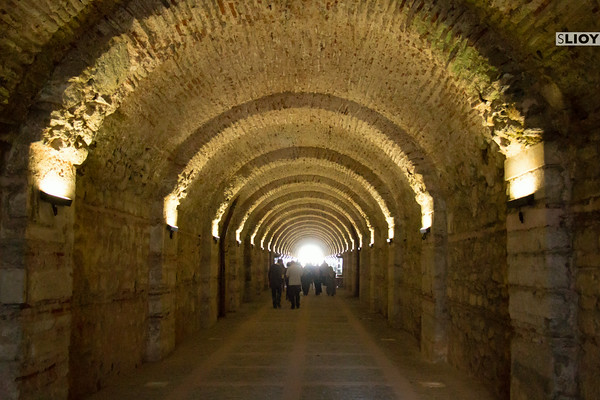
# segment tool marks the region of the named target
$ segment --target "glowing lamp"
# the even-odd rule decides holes
[[[532,173],[527,173],[511,181],[509,187],[509,195],[511,199],[517,199],[524,198],[532,194],[536,191],[539,186],[536,176]]]
[[[168,232],[169,230],[169,236],[171,240],[173,237],[173,233],[178,231],[178,227],[173,225],[168,224],[166,225]]]
[[[56,217],[58,211],[57,206],[71,206],[72,202],[72,199],[68,197],[54,194],[48,193],[40,188],[40,198],[44,201],[50,203],[52,206],[53,213]]]
[[[521,208],[525,206],[530,206],[534,204],[535,200],[534,194],[533,193],[526,196],[511,200],[507,202],[507,209],[518,209],[518,217],[521,223],[524,223],[524,216]]]
[[[432,226],[433,218],[433,213],[429,211],[429,212],[422,213],[422,229],[429,228]]]
[[[220,220],[218,219],[214,219],[212,222],[212,237],[218,239],[219,237],[219,224]]]

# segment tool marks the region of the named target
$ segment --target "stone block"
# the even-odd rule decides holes
[[[565,171],[560,167],[546,167],[544,170],[544,182],[542,189],[539,193],[539,198],[545,199],[547,203],[554,204],[563,204],[569,200],[569,193],[565,183],[566,183]]]
[[[0,398],[4,400],[15,400],[20,399],[20,392],[19,387],[16,380],[16,372],[18,369],[18,364],[15,362],[4,362],[0,364]]]
[[[21,304],[26,302],[26,289],[27,275],[25,269],[0,269],[0,303],[9,304]]]
[[[544,143],[540,143],[527,149],[516,155],[507,159],[505,162],[505,180],[509,181],[526,173],[540,168],[545,164],[544,149]]]
[[[26,242],[22,239],[15,239],[3,237],[0,240],[0,269],[20,269],[25,267],[24,251],[26,247]]]
[[[33,303],[44,300],[57,299],[66,299],[71,297],[73,289],[72,268],[59,268],[57,269],[50,269],[38,271],[31,271],[29,274],[27,300],[29,303]]]
[[[20,191],[10,195],[8,199],[8,215],[12,218],[22,218],[27,217],[27,191]]]
[[[151,295],[148,297],[149,313],[150,317],[159,316],[166,316],[171,313],[173,306],[173,295],[170,293]]]
[[[514,231],[509,233],[507,237],[507,251],[509,255],[514,254],[540,252],[546,250],[545,243],[545,233],[546,229],[542,228],[534,228],[526,231]]]
[[[22,330],[18,322],[13,320],[2,320],[0,323],[0,361],[4,362],[8,361],[8,362],[16,360],[20,356],[19,352],[22,338]]]
[[[528,253],[537,252],[542,252],[550,250],[557,251],[567,250],[571,248],[569,237],[565,229],[559,226],[552,226],[544,228],[536,228],[525,231],[514,231],[509,234],[507,238],[507,248],[508,254]]]
[[[526,207],[521,210],[523,214],[523,223],[519,220],[517,211],[511,212],[507,215],[507,229],[509,232],[520,231],[527,231],[534,228],[553,226],[559,226],[562,222],[565,216],[565,210],[558,208],[534,207]]]
[[[165,234],[166,234],[166,230],[163,224],[152,225],[149,229],[150,229],[150,252],[157,253],[162,253]]]
[[[175,348],[175,319],[172,315],[171,317],[151,318],[149,320],[149,328],[146,347],[145,357],[146,361],[156,361],[162,359],[169,354]]]
[[[591,226],[582,227],[576,230],[573,242],[573,247],[576,249],[585,249],[586,252],[594,252],[599,253],[600,243],[600,226],[595,225]]]
[[[560,254],[546,253],[548,254],[526,254],[510,255],[508,258],[509,269],[508,270],[508,280],[511,285],[525,286],[550,289],[553,288],[568,288],[570,284],[569,269],[570,260],[568,256]]]
[[[553,334],[561,336],[565,336],[572,335],[572,327],[574,316],[574,305],[569,292],[558,292],[538,290],[534,288],[512,288],[510,291],[509,306],[509,312],[515,326],[522,329],[529,329],[541,334]]]
[[[581,354],[580,369],[579,367],[580,375],[579,379],[580,387],[580,395],[582,399],[595,399],[600,398],[600,379],[598,379],[598,367],[600,364],[600,348],[596,342],[590,341],[583,344]]]
[[[581,294],[596,297],[600,297],[600,271],[592,270],[580,270],[577,276],[576,281],[576,285],[577,289]]]
[[[575,396],[576,390],[575,374],[577,367],[576,361],[577,347],[571,339],[557,339],[543,336],[529,340],[514,338],[511,348],[512,358],[512,377],[513,385],[521,394],[515,398],[522,398],[522,393],[528,393],[527,399],[543,399],[554,398],[559,393],[565,396]]]

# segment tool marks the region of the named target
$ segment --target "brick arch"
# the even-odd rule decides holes
[[[382,170],[376,173],[370,166],[363,164],[369,160],[357,160],[351,157],[328,148],[308,147],[288,147],[277,150],[266,152],[245,164],[238,169],[233,166],[225,173],[220,173],[210,170],[209,174],[222,179],[222,183],[216,185],[214,193],[207,201],[211,204],[219,204],[214,219],[219,219],[227,208],[234,197],[245,187],[254,187],[260,184],[252,182],[254,178],[265,174],[269,174],[274,165],[286,163],[290,164],[290,171],[296,171],[292,163],[296,160],[312,161],[330,166],[339,170],[342,169],[362,180],[362,186],[371,186],[388,206],[393,217],[398,215],[396,194],[405,190],[399,184],[403,179],[392,179],[392,173],[384,174]],[[393,164],[390,164],[386,171],[393,169]]]
[[[311,176],[315,178],[326,178],[330,180],[335,180],[354,190],[361,198],[370,197],[377,205],[377,210],[387,222],[389,229],[394,229],[394,215],[398,215],[397,211],[392,213],[388,207],[389,202],[382,198],[378,191],[364,178],[352,170],[332,161],[312,158],[298,158],[290,160],[276,160],[253,172],[246,181],[238,180],[236,190],[227,191],[227,196],[234,199],[239,193],[242,197],[245,192],[257,190],[256,188],[267,186],[272,182],[296,176]],[[231,201],[224,201],[219,207],[213,221],[218,224],[229,205]]]
[[[267,148],[275,148],[279,145],[278,132],[284,132],[282,140],[286,147],[290,142],[295,145],[304,146],[308,145],[317,146],[325,140],[316,139],[326,137],[330,140],[336,140],[333,150],[338,152],[347,151],[352,158],[379,160],[382,154],[387,157],[400,176],[415,194],[415,200],[430,212],[432,200],[420,169],[433,176],[433,170],[429,163],[425,154],[405,132],[385,117],[356,103],[339,98],[306,93],[282,93],[257,100],[251,104],[246,104],[239,110],[219,116],[219,120],[201,128],[202,134],[191,136],[189,140],[180,145],[181,151],[174,157],[177,161],[175,165],[187,164],[181,172],[178,167],[171,172],[169,176],[179,176],[175,189],[167,196],[170,202],[176,203],[193,191],[192,185],[209,161],[218,165],[224,164],[218,157],[225,156],[227,149],[252,149],[258,143]],[[350,137],[362,144],[359,149],[366,153],[360,157],[356,149],[347,149],[347,144]],[[242,140],[245,135],[250,142],[246,145]],[[413,163],[411,159],[418,160],[418,166]],[[207,142],[203,142],[203,137],[210,138]],[[248,159],[255,154],[249,154]],[[268,122],[265,126],[265,117]]]
[[[304,240],[311,240],[319,239],[327,244],[326,256],[328,252],[330,256],[332,254],[337,254],[338,249],[330,241],[330,234],[322,227],[317,227],[308,225],[304,225],[292,230],[288,232],[287,236],[291,238],[296,238],[300,237]],[[286,240],[282,245],[282,251],[291,255],[294,255],[291,247],[290,246],[290,241]]]
[[[344,149],[338,149],[334,146],[321,147],[313,146],[296,146],[290,147],[283,147],[275,150],[265,149],[240,167],[235,169],[237,163],[219,175],[222,183],[216,184],[214,203],[219,203],[233,197],[235,192],[242,186],[244,182],[264,168],[270,168],[269,163],[274,162],[290,162],[296,159],[313,159],[319,162],[327,162],[343,168],[351,170],[362,177],[380,193],[390,205],[390,209],[394,207],[394,194],[400,190],[406,190],[406,186],[400,185],[405,182],[398,170],[394,171],[394,164],[382,155],[375,159],[375,154],[369,153],[369,159],[364,155],[360,158],[358,153],[344,152]],[[375,170],[373,165],[380,165],[379,169]],[[214,172],[212,168],[206,172]]]
[[[318,241],[322,243],[326,243],[325,249],[325,254],[335,254],[336,249],[328,243],[328,238],[326,234],[321,230],[316,229],[308,227],[302,227],[294,231],[294,236],[298,240],[303,240]],[[285,243],[282,250],[285,254],[294,255],[294,252],[289,243]]]
[[[594,21],[584,3],[559,14],[542,12],[547,5],[542,5],[537,9],[527,7],[513,13],[521,5],[485,7],[461,1],[443,4],[427,0],[416,6],[403,2],[390,7],[370,8],[360,2],[339,4],[329,9],[298,7],[291,3],[268,11],[254,5],[245,10],[248,20],[230,18],[212,5],[190,9],[186,4],[168,4],[129,1],[126,6],[94,7],[94,1],[78,6],[66,2],[53,7],[36,4],[35,13],[30,13],[18,7],[6,10],[12,21],[36,24],[36,32],[21,39],[13,31],[7,30],[7,42],[14,45],[4,47],[6,58],[15,60],[7,64],[8,75],[3,100],[7,114],[26,107],[49,76],[38,72],[45,62],[48,66],[60,59],[85,60],[82,66],[74,65],[75,75],[88,66],[95,66],[100,58],[115,46],[126,44],[131,53],[128,57],[141,67],[128,73],[112,95],[110,105],[117,103],[130,92],[142,85],[143,77],[152,74],[166,64],[182,59],[185,51],[199,51],[197,42],[209,42],[219,36],[246,30],[260,34],[263,27],[269,32],[275,31],[281,16],[304,22],[307,18],[325,22],[321,26],[324,33],[350,24],[369,41],[404,34],[404,39],[399,46],[405,46],[406,53],[412,56],[424,49],[437,55],[456,76],[474,100],[478,90],[490,86],[489,67],[459,69],[451,67],[470,60],[462,54],[473,48],[481,53],[480,58],[488,57],[490,65],[510,71],[521,70],[531,71],[535,68],[519,68],[521,64],[549,64],[548,57],[526,57],[537,52],[552,53],[550,40],[538,40],[527,42],[512,39],[513,47],[505,46],[511,31],[524,20],[542,19],[535,24],[527,24],[517,32],[525,31],[527,37],[539,37],[539,25],[568,26],[568,20],[579,20],[579,27],[594,27]],[[184,80],[189,69],[180,64],[180,81]],[[50,52],[54,44],[58,49],[51,57],[33,56]],[[69,42],[82,41],[81,45],[72,51]],[[99,46],[105,47],[106,52],[94,52],[89,50]],[[381,27],[371,25],[369,21],[381,21]],[[561,74],[556,71],[554,78],[560,83]],[[244,46],[251,47],[257,44],[249,40]],[[56,13],[61,14],[61,18],[50,17]],[[507,55],[497,50],[507,48]],[[315,44],[321,43],[318,38],[312,38]],[[63,83],[57,79],[56,86],[61,87]],[[481,61],[472,56],[473,64]],[[91,94],[87,102],[97,98]],[[563,82],[559,87],[568,88]],[[76,82],[88,82],[85,78]],[[223,49],[214,46],[216,51]],[[64,57],[70,51],[70,57]]]
[[[232,220],[233,226],[237,226],[236,234],[241,235],[244,231],[248,232],[249,228],[246,227],[246,223],[252,214],[266,204],[269,199],[278,197],[286,192],[301,192],[314,191],[329,194],[339,203],[356,211],[365,222],[371,234],[371,241],[373,240],[376,228],[385,230],[387,232],[386,222],[376,216],[373,221],[366,210],[372,210],[375,205],[371,205],[363,199],[360,199],[351,189],[330,180],[322,179],[323,182],[318,182],[312,181],[310,176],[300,178],[295,176],[292,181],[285,180],[275,181],[255,192],[245,201],[240,203],[236,208],[235,214]]]
[[[312,203],[308,205],[287,207],[274,214],[265,227],[265,233],[264,237],[268,238],[269,233],[284,222],[286,218],[293,218],[299,214],[310,215],[324,215],[328,217],[333,224],[342,228],[344,232],[342,235],[344,236],[348,248],[351,249],[355,247],[356,243],[353,236],[352,230],[352,226],[348,221],[344,221],[344,216],[337,214],[334,210],[330,210],[322,206],[318,207]]]
[[[313,216],[304,215],[289,223],[278,228],[273,239],[273,242],[269,244],[273,250],[277,245],[281,245],[288,233],[293,232],[302,227],[319,231],[324,235],[330,238],[333,245],[332,249],[337,253],[344,251],[345,246],[341,236],[332,229],[331,230],[331,225],[324,221]]]
[[[390,82],[374,79],[368,82],[362,82],[359,76],[355,76],[361,89],[356,91],[325,86],[315,89],[309,81],[316,81],[313,76],[302,83],[298,92],[293,92],[284,77],[276,88],[258,94],[253,85],[248,93],[230,94],[234,99],[214,99],[215,108],[207,110],[200,106],[197,99],[209,94],[205,82],[214,64],[206,65],[212,50],[216,55],[222,48],[211,46],[205,49],[201,43],[209,33],[196,34],[194,39],[168,30],[164,31],[164,21],[160,18],[187,15],[178,5],[167,11],[158,5],[149,9],[134,2],[128,7],[125,19],[122,14],[114,19],[114,24],[101,22],[98,30],[94,30],[87,42],[91,46],[94,42],[110,43],[106,40],[99,41],[97,36],[106,33],[115,37],[114,43],[106,44],[106,51],[85,53],[82,49],[89,50],[84,43],[73,55],[83,54],[82,63],[90,67],[73,79],[73,74],[67,77],[76,83],[67,85],[67,94],[78,93],[69,98],[75,103],[61,109],[65,102],[62,96],[65,92],[56,90],[65,87],[64,74],[69,69],[66,64],[49,85],[49,90],[44,94],[42,103],[53,104],[53,108],[50,112],[50,125],[32,123],[30,128],[38,131],[41,125],[45,142],[57,148],[63,155],[74,163],[81,163],[87,156],[88,147],[96,141],[111,141],[112,136],[97,137],[98,129],[104,125],[105,117],[119,111],[119,119],[128,120],[133,126],[135,121],[129,118],[136,106],[145,106],[148,121],[155,122],[152,115],[155,111],[159,119],[165,117],[157,105],[177,100],[190,107],[188,111],[174,112],[169,126],[159,124],[161,129],[154,129],[155,138],[171,131],[165,128],[175,128],[175,119],[180,122],[172,140],[147,140],[153,144],[149,153],[162,156],[181,170],[181,160],[178,156],[177,148],[181,143],[190,144],[188,140],[197,128],[240,105],[251,103],[257,98],[269,98],[278,94],[301,93],[306,94],[319,93],[323,96],[343,99],[360,105],[378,115],[377,119],[389,121],[418,143],[423,151],[413,153],[418,160],[422,154],[432,159],[432,146],[438,135],[446,132],[445,122],[465,121],[464,131],[478,135],[476,139],[456,142],[469,143],[473,149],[493,136],[487,130],[478,126],[485,120],[487,114],[499,114],[506,108],[503,102],[495,109],[488,90],[483,90],[485,97],[477,89],[476,84],[491,87],[489,74],[496,69],[478,53],[468,53],[473,57],[460,57],[464,51],[455,42],[453,38],[447,46],[440,46],[442,36],[440,30],[453,33],[453,24],[445,25],[446,18],[438,18],[439,13],[449,16],[451,20],[462,21],[461,15],[474,14],[469,12],[457,13],[434,4],[425,9],[393,8],[393,14],[406,23],[395,26],[383,10],[370,10],[390,23],[386,30],[362,20],[356,26],[374,36],[369,36],[369,40],[375,37],[384,42],[390,43],[401,34],[404,40],[399,49],[407,51],[394,53],[376,46],[374,51],[383,65],[392,67],[400,58],[413,60],[415,65],[429,65],[432,73],[406,69],[407,76],[400,77],[401,70],[395,69],[389,75]],[[132,72],[124,68],[122,79],[114,84],[115,89],[106,94],[105,88],[89,87],[85,84],[103,76],[99,71],[103,55],[118,57],[124,47],[129,61],[143,66]],[[463,63],[471,59],[481,64],[474,73],[478,79],[448,69],[448,61],[459,60]],[[414,102],[420,105],[428,105],[425,120],[436,122],[419,124],[409,123],[412,108],[411,99],[416,94],[421,101]],[[126,149],[124,157],[134,158],[138,155],[144,156],[145,136],[131,135],[137,138],[135,148]],[[432,25],[434,35],[424,35],[412,24],[418,15],[433,17],[423,20]],[[214,32],[211,38],[241,29],[248,29],[246,25],[237,26],[227,19]],[[312,10],[302,11],[290,3],[286,14],[306,23]],[[509,144],[501,143],[502,150],[513,142],[529,144],[535,135],[508,136]],[[347,17],[340,5],[332,15],[341,28],[348,23],[346,19],[343,25],[341,16]],[[395,89],[389,96],[379,96],[374,93],[387,85]],[[478,28],[472,32],[477,38],[483,37],[492,41],[493,36]],[[443,171],[444,160],[438,160],[431,171],[432,181],[436,171]],[[442,92],[443,101],[436,104],[430,103],[429,96]],[[443,120],[442,113],[437,111],[440,106],[449,106],[448,120]],[[522,133],[522,124],[510,125],[508,131]],[[401,147],[408,154],[413,154],[410,144],[402,142]],[[443,84],[435,85],[429,75],[442,80]],[[147,96],[141,93],[155,86],[164,92],[149,90]],[[410,94],[403,94],[405,88],[419,89]],[[337,110],[346,113],[353,112],[348,107],[342,107]],[[471,8],[462,3],[458,8],[468,12]],[[207,67],[202,70],[196,69],[197,63],[202,63]],[[406,110],[393,108],[395,104],[403,104]],[[323,16],[315,12],[313,16],[319,21]],[[463,129],[452,129],[458,135],[462,135]],[[327,73],[338,72],[335,68],[329,68]],[[219,44],[227,50],[231,44]],[[170,91],[169,87],[177,87],[178,91]],[[404,53],[403,57],[389,55]],[[358,56],[355,62],[364,61]],[[367,61],[365,65],[376,68]],[[153,161],[150,154],[146,161]],[[96,149],[100,157],[105,155]],[[218,90],[211,90],[216,93],[224,93]],[[166,141],[168,146],[159,146]],[[172,170],[167,166],[163,166],[165,170]],[[214,82],[216,89],[220,83]],[[117,123],[116,127],[126,127]],[[490,44],[490,49],[497,49]],[[243,65],[236,66],[243,69]]]
[[[357,231],[357,235],[359,235],[359,242],[366,244],[370,241],[370,233],[369,226],[358,211],[350,204],[321,188],[310,188],[310,190],[288,192],[282,191],[276,195],[262,203],[249,217],[247,221],[247,226],[252,226],[271,210],[275,206],[296,201],[300,204],[322,204],[342,213],[348,217]],[[250,233],[249,231],[246,236]]]
[[[323,215],[318,212],[310,212],[302,211],[301,214],[290,215],[278,226],[273,230],[273,234],[269,243],[276,248],[277,244],[281,244],[281,239],[285,228],[292,225],[295,221],[316,221],[320,223],[328,224],[333,232],[336,239],[338,240],[341,247],[341,253],[350,249],[349,240],[349,232],[344,232],[344,229],[340,228],[336,220],[327,215]]]
[[[251,225],[255,227],[250,237],[252,243],[258,234],[261,244],[265,240],[268,233],[264,227],[267,221],[277,215],[277,212],[293,207],[309,207],[314,210],[323,208],[333,213],[337,213],[341,218],[345,218],[356,233],[357,239],[356,245],[360,247],[362,243],[363,232],[368,232],[367,227],[361,219],[359,215],[353,215],[352,210],[348,210],[332,200],[314,197],[314,194],[309,194],[305,197],[300,197],[293,194],[287,194],[271,201],[262,208],[269,211],[263,213],[259,212],[255,213],[249,220]],[[259,235],[261,229],[266,231]]]

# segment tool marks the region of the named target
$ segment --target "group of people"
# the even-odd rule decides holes
[[[324,262],[319,266],[313,265],[308,265],[304,268],[298,261],[291,261],[287,263],[287,269],[284,265],[282,258],[270,266],[268,275],[272,296],[273,308],[281,308],[281,302],[282,294],[285,288],[286,297],[291,303],[291,309],[300,308],[300,295],[301,291],[305,296],[310,292],[310,287],[314,284],[316,296],[322,294],[322,285],[326,286],[327,294],[333,296],[336,292],[336,275],[333,268]]]

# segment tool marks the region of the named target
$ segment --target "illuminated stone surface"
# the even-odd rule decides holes
[[[7,0],[0,4],[0,313],[0,399],[82,398],[143,364],[166,357],[183,342],[263,293],[273,252],[293,252],[308,239],[321,244],[326,254],[342,255],[346,287],[368,307],[417,340],[424,358],[449,365],[484,383],[499,399],[600,398],[600,337],[600,171],[598,163],[600,136],[600,53],[591,47],[556,47],[555,31],[596,31],[600,10],[597,0],[509,1],[233,1],[199,2],[195,0]],[[50,190],[73,199],[71,207],[58,206],[56,214],[38,192],[51,181]],[[535,191],[535,204],[518,209],[507,208],[507,199]],[[418,229],[431,227],[424,239]],[[166,223],[179,228],[169,233]]]

